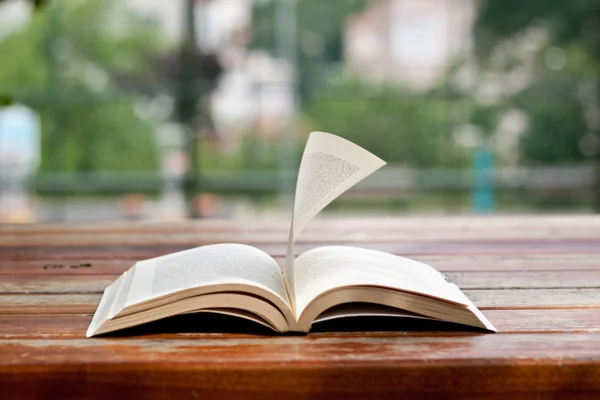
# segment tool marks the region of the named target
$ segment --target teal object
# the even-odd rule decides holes
[[[495,205],[495,198],[493,177],[494,171],[494,158],[492,153],[488,147],[482,146],[475,151],[473,159],[474,177],[474,184],[472,196],[472,208],[475,213],[480,214],[487,214],[493,212]]]

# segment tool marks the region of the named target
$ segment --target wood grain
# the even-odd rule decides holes
[[[110,362],[145,362],[171,355],[170,362],[203,364],[242,363],[275,363],[282,362],[344,365],[348,362],[359,362],[372,365],[380,363],[405,361],[417,365],[434,363],[440,365],[480,358],[490,363],[498,363],[519,358],[525,351],[533,358],[550,362],[575,360],[579,358],[600,359],[600,335],[583,333],[577,335],[557,333],[550,335],[536,333],[492,335],[487,334],[439,335],[429,336],[425,333],[418,336],[405,335],[372,337],[342,336],[333,337],[309,336],[277,336],[240,338],[233,341],[228,337],[198,338],[192,342],[180,339],[165,340],[149,338],[114,338],[76,339],[64,341],[30,339],[0,340],[0,366],[12,360],[12,367],[43,361],[48,363],[65,362],[65,354],[72,363],[103,364]],[[36,348],[47,349],[47,352],[35,352]],[[13,358],[14,354],[21,354],[18,359]],[[295,348],[300,351],[290,352],[290,348]]]
[[[73,294],[94,293],[99,294],[119,276],[117,275],[59,275],[55,274],[46,276],[34,275],[18,275],[4,276],[0,282],[0,294]]]
[[[127,397],[161,398],[182,395],[190,396],[193,390],[198,397],[284,395],[294,398],[321,395],[331,395],[348,397],[418,395],[484,396],[491,393],[498,396],[525,392],[564,394],[587,391],[588,395],[600,392],[600,335],[538,334],[517,335],[483,335],[456,337],[332,338],[314,338],[232,339],[196,341],[139,339],[117,340],[106,339],[58,341],[46,340],[20,340],[0,341],[0,385],[6,390],[33,396],[80,396],[92,394],[98,398],[114,396]],[[41,385],[23,385],[23,375]]]
[[[341,241],[322,242],[317,245],[301,241],[296,246],[296,255],[316,247],[332,245],[357,246],[406,256],[433,255],[484,255],[491,254],[502,255],[507,254],[516,255],[554,254],[577,253],[595,256],[600,255],[600,237],[596,239],[555,241],[532,240],[511,241],[507,240],[499,241],[444,241],[391,243],[377,242]],[[186,244],[136,245],[108,245],[96,246],[90,245],[80,246],[66,245],[37,246],[31,245],[6,248],[0,248],[0,261],[57,260],[84,260],[88,262],[95,259],[101,260],[126,259],[133,261],[151,258],[201,245],[216,244],[222,242],[216,240],[201,242],[193,245]],[[285,254],[285,244],[261,243],[254,246],[273,256],[282,258]]]
[[[479,271],[490,272],[513,271],[522,271],[525,264],[527,271],[600,271],[600,255],[590,254],[532,254],[530,255],[468,255],[438,256],[418,255],[411,258],[431,265],[441,272]],[[41,255],[38,259],[28,260],[0,260],[0,275],[36,275],[47,276],[51,274],[63,275],[67,274],[116,275],[120,274],[133,265],[136,260],[131,258],[91,259],[66,259],[62,258],[48,259]],[[91,268],[70,268],[84,263],[91,263]],[[283,263],[283,257],[274,257],[278,262]],[[53,268],[53,266],[63,266],[60,268]]]
[[[491,271],[445,272],[446,278],[463,289],[475,289],[479,290],[498,289],[565,289],[600,288],[600,271],[552,271]],[[91,293],[102,293],[105,288],[117,278],[118,274],[78,274],[76,269],[67,268],[51,274],[48,270],[38,270],[38,274],[4,275],[0,281],[0,294],[68,294]]]
[[[328,230],[339,232],[362,230],[364,232],[378,231],[383,232],[399,230],[421,232],[448,232],[452,234],[468,231],[479,231],[488,234],[499,231],[514,230],[523,231],[542,230],[551,232],[562,231],[574,231],[582,229],[600,230],[600,217],[596,215],[550,216],[539,217],[522,215],[514,216],[483,216],[404,217],[384,218],[319,217],[308,226],[304,232]],[[240,220],[169,221],[165,222],[131,221],[124,223],[119,221],[87,224],[69,225],[48,223],[33,225],[0,225],[0,235],[12,236],[39,233],[50,235],[61,234],[108,233],[115,234],[128,233],[136,235],[156,231],[166,234],[205,232],[255,232],[286,231],[289,227],[289,223],[284,221]]]
[[[63,314],[67,313],[84,314],[92,314],[94,313],[101,298],[101,293],[96,294],[78,294],[58,295],[54,294],[46,295],[31,294],[27,295],[0,295],[0,314]]]
[[[252,245],[268,243],[277,244],[285,244],[287,239],[287,227],[282,229],[262,231],[209,231],[164,233],[159,230],[135,233],[125,232],[120,233],[110,232],[57,232],[51,235],[39,232],[27,232],[27,234],[3,235],[0,231],[0,248],[9,247],[40,246],[61,246],[65,243],[80,246],[93,245],[99,243],[112,246],[119,245],[135,246],[144,244],[195,246],[206,243],[229,241],[245,243]],[[483,237],[481,230],[471,229],[457,232],[439,231],[384,230],[365,227],[358,229],[331,230],[325,227],[318,230],[308,230],[301,235],[300,240],[309,243],[318,245],[329,242],[341,242],[381,243],[443,241],[449,240],[458,241],[470,241],[537,240],[550,241],[597,240],[600,229],[582,228],[575,230],[537,229],[517,229],[490,231]]]
[[[462,290],[480,310],[512,308],[510,309],[563,308],[594,308],[600,306],[600,289],[578,288],[576,289],[518,289],[496,290]],[[80,313],[93,314],[101,298],[101,292],[96,293],[76,294],[8,294],[0,295],[0,314],[34,314],[45,313],[49,314]]]
[[[177,317],[109,337],[88,340],[83,337],[104,287],[138,260],[196,246],[222,242],[241,242],[255,245],[282,261],[288,225],[277,221],[208,221],[172,223],[121,222],[67,226],[57,224],[0,226],[0,398],[203,398],[207,397],[248,398],[283,397],[287,399],[324,397],[341,398],[421,398],[428,395],[446,398],[600,398],[600,216],[537,217],[503,216],[499,217],[335,218],[318,220],[311,224],[298,242],[298,252],[325,244],[345,244],[377,249],[414,258],[434,266],[462,288],[466,294],[500,330],[497,335],[481,334],[451,326],[370,320],[359,323],[361,331],[316,332],[305,336],[279,336],[201,316]]]

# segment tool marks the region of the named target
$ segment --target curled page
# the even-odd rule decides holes
[[[302,157],[297,180],[292,218],[287,248],[284,272],[289,294],[293,305],[295,297],[294,272],[293,268],[295,251],[294,242],[304,228],[321,210],[347,190],[381,167],[386,164],[383,160],[357,145],[343,138],[324,132],[311,132]]]

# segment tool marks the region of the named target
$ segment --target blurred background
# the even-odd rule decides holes
[[[309,131],[322,130],[346,137],[388,161],[389,165],[336,201],[325,212],[351,215],[570,213],[600,213],[600,0],[4,0],[0,0],[0,223],[77,222],[124,219],[169,220],[192,218],[288,218],[300,155]]]

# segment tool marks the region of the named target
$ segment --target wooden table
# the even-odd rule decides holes
[[[53,225],[0,227],[0,398],[132,397],[148,399],[168,397],[206,398],[211,396],[251,398],[306,398],[317,394],[348,398],[432,394],[492,398],[538,393],[600,398],[600,217],[537,217],[340,219],[314,221],[300,240],[297,251],[325,244],[349,244],[390,251],[430,263],[458,284],[499,330],[498,334],[441,331],[312,333],[307,336],[271,336],[263,334],[201,332],[181,333],[165,331],[86,340],[84,334],[104,288],[136,260],[204,244],[232,241],[253,244],[280,258],[283,254],[287,227],[280,223],[217,221],[163,224],[131,223],[65,226]]]

